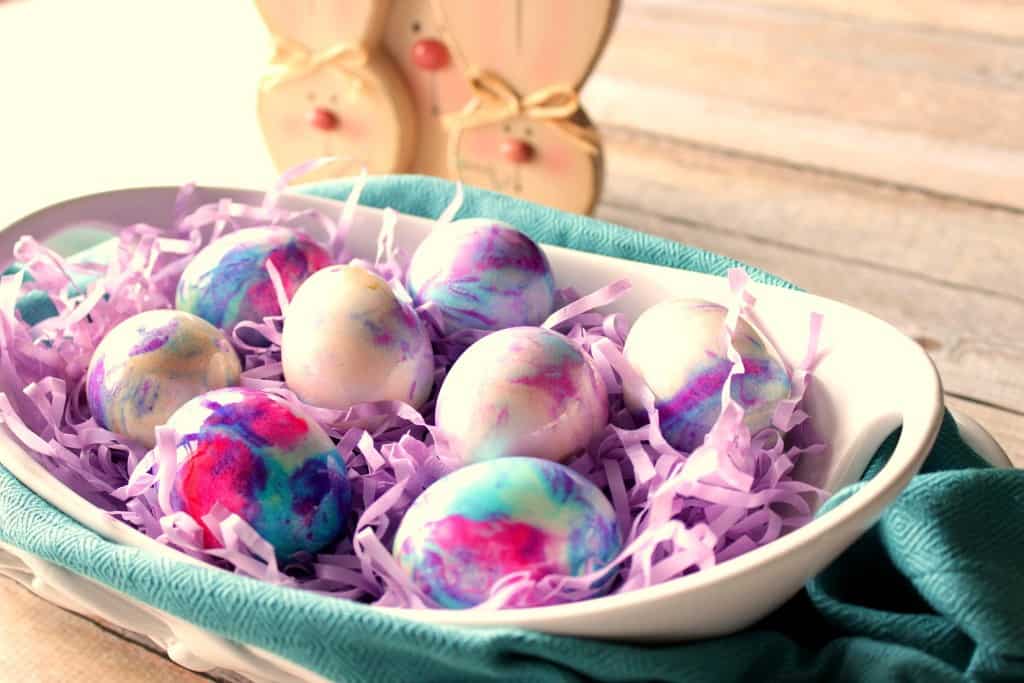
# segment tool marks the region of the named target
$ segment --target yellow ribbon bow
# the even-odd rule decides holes
[[[362,70],[367,64],[369,57],[368,52],[361,46],[342,43],[315,53],[300,43],[281,37],[277,37],[269,69],[261,84],[263,90],[270,90],[285,82],[303,77],[325,66],[332,68],[351,83],[351,87],[357,89],[366,86],[368,82]]]
[[[525,96],[519,96],[511,86],[494,72],[483,70],[470,75],[468,82],[474,96],[462,111],[445,117],[445,125],[454,131],[449,146],[449,156],[456,162],[458,141],[464,130],[503,121],[518,116],[523,116],[550,125],[563,134],[572,142],[593,156],[599,154],[599,137],[594,129],[577,124],[570,119],[580,110],[579,97],[573,88],[563,85],[548,86]]]

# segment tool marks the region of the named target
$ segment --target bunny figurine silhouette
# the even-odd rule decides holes
[[[473,94],[465,109],[449,117],[448,161],[449,173],[467,182],[573,212],[588,213],[596,202],[603,176],[603,160],[599,136],[579,104],[577,92],[593,67],[606,40],[618,4],[612,0],[505,0],[483,3],[460,0],[436,0],[435,7],[452,40]]]
[[[261,88],[260,119],[275,164],[282,168],[328,153],[346,158],[319,171],[319,178],[350,174],[364,166],[374,173],[414,172],[450,178],[574,212],[589,213],[597,201],[603,177],[603,157],[599,135],[579,104],[578,91],[596,63],[618,11],[619,0],[255,0],[277,41],[278,51]]]
[[[339,160],[303,177],[303,181],[355,174],[365,167],[380,174],[407,170],[412,158],[416,134],[416,119],[407,88],[392,60],[379,46],[390,3],[379,0],[256,0],[256,4],[276,40],[276,52],[260,86],[258,111],[265,139],[275,165],[282,170],[316,157],[336,156]]]

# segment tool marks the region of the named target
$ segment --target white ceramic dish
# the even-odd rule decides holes
[[[894,454],[874,479],[835,509],[777,541],[707,571],[634,592],[562,606],[489,612],[387,610],[399,616],[431,623],[478,627],[517,626],[553,633],[644,641],[689,639],[716,636],[744,628],[780,605],[871,526],[917,471],[934,442],[942,415],[942,390],[935,368],[920,346],[883,321],[833,300],[772,287],[754,286],[759,311],[788,360],[800,360],[806,348],[808,314],[815,310],[826,315],[822,343],[828,354],[818,367],[806,402],[818,431],[827,437],[830,449],[823,455],[804,460],[797,475],[832,491],[858,479],[880,443],[900,424],[903,428]],[[226,641],[91,582],[7,548],[7,562],[0,552],[0,573],[43,576],[36,590],[79,611],[97,612],[118,624],[150,636],[183,665],[202,670],[218,667],[282,681],[305,675],[296,667],[265,652]],[[729,293],[724,279],[554,247],[545,247],[559,281],[587,292],[620,277],[631,278],[634,288],[611,308],[635,315],[647,306],[673,295],[698,296],[725,302]],[[69,225],[84,223],[119,225],[136,221],[165,222],[177,188],[159,187],[116,191],[74,199],[34,213],[0,232],[0,254],[9,254],[17,237],[26,234],[47,239]],[[107,539],[187,562],[195,562],[101,513],[51,477],[0,428],[0,462],[44,499]],[[360,207],[351,236],[356,255],[373,256],[381,215],[378,210]],[[429,220],[401,215],[397,233],[399,246],[412,249],[431,227]],[[314,208],[334,213],[342,208],[339,202],[299,195],[285,195],[281,203],[291,208]],[[255,204],[263,192],[203,187],[199,197],[212,202],[226,196]],[[1006,463],[996,444],[974,423],[973,438],[996,462]]]

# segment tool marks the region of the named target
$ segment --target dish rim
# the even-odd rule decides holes
[[[483,627],[521,626],[529,621],[529,627],[543,629],[545,623],[587,617],[610,609],[644,607],[685,592],[698,591],[784,560],[801,547],[812,545],[828,534],[849,532],[850,527],[868,526],[899,493],[918,469],[936,440],[944,411],[941,380],[931,358],[921,347],[889,323],[846,304],[796,290],[773,287],[787,295],[811,298],[871,319],[897,335],[908,353],[919,361],[916,371],[922,384],[914,390],[921,399],[901,416],[903,429],[892,455],[880,471],[857,491],[834,508],[769,543],[706,570],[628,592],[596,597],[573,603],[535,607],[495,610],[429,610],[374,606],[347,600],[351,605],[425,623]],[[192,563],[215,572],[219,569],[162,544],[139,531],[108,516],[51,475],[22,449],[4,425],[0,431],[0,454],[12,446],[22,454],[13,467],[2,457],[0,463],[32,491],[79,523],[112,542],[158,553],[173,560]],[[158,185],[117,189],[81,195],[40,208],[0,229],[0,254],[8,252],[20,235],[16,229],[38,216],[72,204],[116,194],[143,192],[177,192],[178,186]],[[343,201],[296,192],[301,186],[282,193],[282,199],[330,206],[336,211],[344,205]],[[201,191],[229,196],[265,194],[265,190],[201,185]],[[542,248],[575,252],[626,262],[634,261],[545,244]],[[55,493],[38,481],[40,474],[44,482],[59,484]],[[357,209],[379,213],[384,210],[361,205]],[[641,261],[645,267],[679,270]],[[413,214],[398,214],[418,220],[430,220]],[[96,514],[82,514],[81,505]],[[907,430],[908,414],[913,418]],[[693,273],[707,277],[718,277],[701,273]]]

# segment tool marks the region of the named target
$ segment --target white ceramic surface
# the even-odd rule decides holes
[[[416,611],[389,609],[394,615],[432,623],[474,626],[519,626],[554,633],[643,641],[679,640],[715,636],[741,629],[778,607],[868,528],[915,474],[934,441],[942,417],[942,390],[933,364],[917,344],[886,323],[844,304],[807,294],[754,285],[760,314],[775,337],[783,356],[793,363],[804,356],[808,314],[814,310],[826,315],[822,341],[828,353],[818,367],[807,402],[817,430],[827,438],[830,447],[824,455],[805,460],[797,475],[832,490],[857,480],[880,443],[899,425],[904,426],[894,454],[874,479],[832,511],[771,544],[706,571],[635,592],[561,606],[503,611]],[[150,636],[181,664],[199,670],[223,668],[283,681],[305,676],[298,668],[259,650],[227,641],[12,548],[0,554],[0,573],[12,575],[48,598],[82,612],[97,613],[124,627]],[[544,247],[559,282],[587,292],[625,275],[634,283],[630,293],[610,308],[636,315],[647,306],[670,296],[698,296],[725,303],[729,291],[724,279],[553,247]],[[45,238],[81,221],[118,225],[136,221],[165,222],[177,189],[163,187],[123,190],[74,199],[34,213],[0,232],[0,254],[9,254],[16,238],[25,233]],[[18,447],[5,428],[0,430],[0,463],[47,501],[109,540],[188,562],[196,562],[107,517],[54,479]],[[356,255],[373,256],[381,215],[376,209],[359,208],[351,237]],[[398,245],[413,248],[430,228],[430,221],[403,215],[398,223]],[[211,202],[226,196],[254,203],[262,199],[262,192],[203,187],[198,194]],[[340,211],[340,202],[288,194],[281,199],[285,206]],[[995,464],[1007,464],[999,446],[975,423],[970,429],[974,443],[988,453]]]

